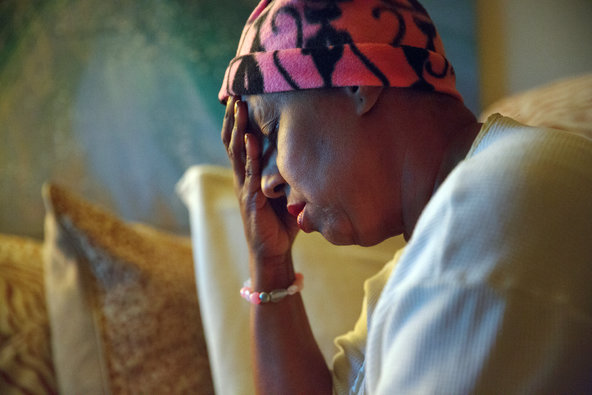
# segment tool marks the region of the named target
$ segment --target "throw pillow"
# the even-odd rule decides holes
[[[56,371],[60,391],[64,393],[192,393],[209,394],[213,392],[207,352],[201,322],[192,263],[192,250],[188,238],[168,234],[145,225],[128,224],[113,214],[74,195],[67,190],[48,183],[42,191],[46,207],[45,249],[46,285]]]
[[[585,75],[568,78],[556,81],[519,93],[503,98],[491,105],[481,114],[480,118],[483,122],[491,114],[498,113],[515,119],[520,122],[528,125],[552,128],[580,133],[592,137],[592,74]]]
[[[249,319],[250,305],[241,299],[239,291],[245,279],[249,276],[247,248],[239,209],[233,185],[232,170],[223,167],[207,165],[199,165],[189,168],[177,185],[177,191],[189,209],[199,294],[216,394],[253,394],[254,390],[250,348]],[[405,243],[402,237],[391,238],[374,247],[348,246],[335,246],[326,241],[319,233],[305,234],[301,233],[296,239],[292,252],[296,270],[304,274],[304,287],[302,294],[313,333],[329,367],[337,349],[334,343],[334,338],[351,330],[359,317],[362,306],[364,281],[380,270]]]

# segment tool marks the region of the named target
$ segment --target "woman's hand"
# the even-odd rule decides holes
[[[263,193],[261,180],[277,170],[275,160],[276,156],[275,147],[269,144],[264,149],[256,133],[247,133],[248,115],[246,103],[231,97],[228,101],[221,135],[233,168],[235,190],[238,198],[250,255],[251,277],[255,290],[270,290],[288,287],[294,280],[294,271],[291,255],[291,248],[298,230],[296,220],[287,212],[286,197],[271,200]],[[263,308],[251,308],[251,323],[255,387],[258,393],[331,393],[331,374],[315,341],[304,309],[301,296],[297,294],[284,299],[279,303],[266,303]]]
[[[298,231],[296,220],[286,211],[286,196],[275,199],[267,198],[261,188],[262,171],[266,170],[277,171],[275,162],[276,152],[262,152],[262,145],[256,133],[247,133],[248,113],[246,103],[232,96],[228,101],[221,136],[229,157],[234,174],[234,185],[240,207],[246,237],[251,257],[251,270],[270,269],[289,262],[291,267],[291,247]],[[271,146],[265,150],[276,150]]]

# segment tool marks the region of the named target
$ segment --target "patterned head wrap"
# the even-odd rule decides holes
[[[224,103],[230,95],[245,95],[318,88],[353,86],[370,86],[405,87],[446,93],[462,101],[461,96],[455,88],[455,76],[453,68],[445,57],[443,45],[434,25],[426,11],[417,0],[262,0],[250,16],[242,33],[236,56],[228,66],[219,95],[220,101]]]

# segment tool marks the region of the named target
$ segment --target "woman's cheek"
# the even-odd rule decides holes
[[[296,156],[293,151],[287,150],[288,151],[280,150],[279,145],[278,148],[276,160],[278,171],[290,186],[293,187],[297,180],[301,180],[300,176],[303,172],[300,168],[301,166],[298,162]]]

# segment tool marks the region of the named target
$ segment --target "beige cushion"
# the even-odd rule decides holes
[[[0,234],[0,394],[41,394],[56,393],[57,389],[50,348],[50,333],[44,291],[41,243],[31,239]]]
[[[211,377],[195,288],[191,246],[187,238],[174,236],[145,226],[127,224],[114,215],[71,194],[67,191],[54,185],[45,185],[43,194],[47,210],[45,247],[46,285],[56,372],[61,393],[68,394],[97,393],[213,393]]]
[[[239,289],[249,275],[247,251],[239,209],[233,188],[231,171],[225,168],[213,166],[194,166],[185,173],[177,188],[190,212],[198,289],[216,394],[254,394],[250,353],[249,316],[250,305],[240,298]],[[402,238],[394,238],[372,248],[353,246],[338,247],[328,243],[319,233],[307,234],[300,233],[292,250],[296,269],[304,274],[304,288],[302,293],[313,332],[329,366],[336,351],[333,341],[335,337],[352,329],[361,311],[363,292],[363,281],[381,269],[404,244]]]
[[[481,121],[485,121],[490,114],[498,113],[507,116],[527,125],[547,127],[576,132],[585,134],[592,138],[592,74],[584,75],[560,80],[514,95],[501,99],[487,108],[480,117]]]

